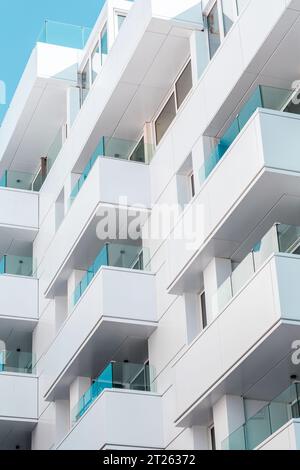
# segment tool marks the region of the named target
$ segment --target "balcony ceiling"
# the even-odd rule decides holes
[[[0,172],[6,169],[17,170],[32,173],[36,171],[40,158],[46,156],[49,149],[60,128],[66,121],[66,91],[68,86],[75,84],[76,72],[65,66],[62,57],[66,56],[66,64],[74,60],[75,52],[67,48],[45,44],[39,44],[33,51],[10,106],[0,129]],[[52,56],[56,54],[58,58],[56,63]],[[77,67],[77,63],[72,67]]]
[[[215,403],[223,396],[227,394],[230,395],[243,396],[249,399],[268,402],[277,397],[292,384],[290,376],[295,374],[299,381],[299,366],[293,364],[291,358],[291,344],[300,337],[300,326],[299,322],[286,322],[282,321],[275,326],[272,331],[266,334],[263,341],[259,344],[254,346],[253,350],[249,351],[246,357],[241,358],[240,362],[224,376],[202,397],[183,415],[177,419],[176,424],[181,427],[197,425],[209,425],[211,418],[211,410]]]
[[[261,240],[274,223],[300,226],[300,216],[299,212],[300,202],[300,195],[299,176],[295,174],[288,174],[265,171],[253,184],[251,188],[239,203],[231,212],[205,243],[198,251],[193,258],[169,287],[169,292],[173,294],[181,294],[185,292],[197,293],[199,289],[199,276],[213,257],[226,258],[239,262],[248,254],[256,243]]]
[[[28,422],[20,420],[8,420],[0,418],[0,450],[16,450],[16,446],[19,446],[20,450],[29,450],[31,446],[31,433],[36,424],[36,421]]]
[[[151,122],[160,109],[177,77],[190,55],[190,36],[193,30],[190,25],[175,26],[170,21],[151,18],[134,52],[121,74],[119,79],[103,110],[99,115],[96,124],[92,131],[88,142],[74,170],[81,170],[84,160],[86,162],[97,145],[100,136],[111,136],[135,141],[140,138],[145,123]],[[101,94],[106,93],[106,81],[111,69],[114,59],[114,48],[117,48],[116,55],[122,53],[118,49],[122,44],[123,38],[128,38],[129,30],[132,26],[129,17],[124,24],[108,57],[86,101],[82,114],[82,120],[87,121],[93,110],[97,88]]]

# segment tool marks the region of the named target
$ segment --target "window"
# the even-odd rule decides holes
[[[179,77],[176,81],[174,86],[174,90],[172,94],[158,117],[155,122],[156,144],[160,144],[159,143],[174,119],[178,110],[184,101],[192,87],[193,83],[192,80],[192,72],[191,61],[190,59],[182,72]]]
[[[129,160],[138,162],[142,162],[145,163],[145,151],[144,138],[143,136],[131,154],[129,158]]]
[[[189,176],[190,189],[191,193],[191,197],[192,199],[195,195],[195,182],[194,173],[192,172]]]
[[[99,44],[97,44],[94,49],[92,53],[91,63],[92,67],[92,82],[94,82],[100,70],[101,65],[101,61],[100,54]]]
[[[200,295],[200,306],[202,323],[202,327],[204,330],[207,326],[208,325],[207,318],[206,302],[205,291],[203,291]]]
[[[237,1],[237,5],[238,15],[240,14],[245,7],[249,0],[235,0]]]
[[[118,31],[119,31],[123,23],[126,18],[126,15],[122,14],[117,14],[117,25]]]
[[[218,4],[217,2],[216,2],[207,17],[208,37],[209,42],[209,46],[210,58],[212,58],[215,54],[219,47],[221,43],[219,23]]]
[[[211,450],[216,450],[216,446],[215,429],[213,424],[209,429],[210,446]]]
[[[107,29],[107,25],[105,25],[101,33],[100,43],[101,53],[101,65],[103,65],[108,54],[108,38]]]
[[[175,85],[176,93],[177,109],[179,109],[189,92],[192,88],[192,74],[191,61],[189,61],[182,73],[178,79]]]
[[[230,0],[222,0],[223,21],[224,31],[224,33],[225,37],[227,33],[228,33],[232,26],[236,18],[236,11],[234,3],[234,1]]]
[[[156,142],[156,144],[160,144],[159,143],[166,132],[174,119],[176,115],[176,114],[175,96],[173,92],[172,94],[165,105],[163,109],[158,117],[155,122]]]
[[[88,59],[88,61],[82,72],[81,77],[81,104],[83,104],[88,94],[90,87],[90,62]]]

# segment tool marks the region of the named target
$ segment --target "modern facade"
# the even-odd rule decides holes
[[[0,130],[0,449],[93,449],[97,450],[140,449],[195,450],[300,449],[300,294],[300,77],[298,44],[300,37],[300,0],[107,0],[92,31],[82,27],[46,21]]]

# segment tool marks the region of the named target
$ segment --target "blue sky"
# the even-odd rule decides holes
[[[43,25],[44,20],[47,19],[90,27],[94,25],[104,0],[0,0],[0,81],[4,81],[6,85],[6,106],[0,104],[0,124],[2,120],[8,105],[11,100],[34,45]]]

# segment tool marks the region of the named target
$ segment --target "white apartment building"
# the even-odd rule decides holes
[[[85,28],[46,21],[0,130],[0,449],[191,450],[222,449],[300,449],[300,375],[298,350],[300,346],[300,85],[300,0],[107,0],[92,31]]]

